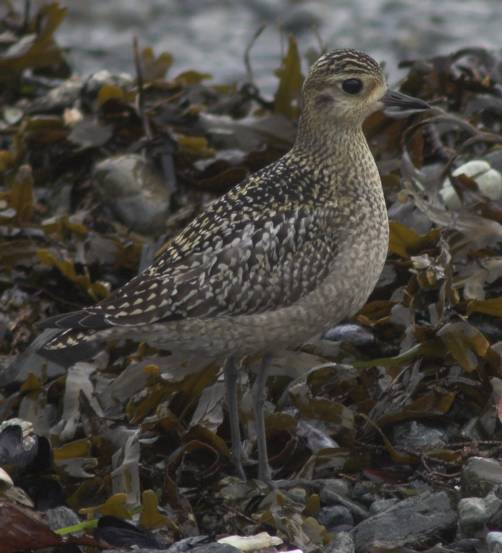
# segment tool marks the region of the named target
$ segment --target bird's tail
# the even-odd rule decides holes
[[[61,345],[64,339],[60,336],[70,331],[51,328],[45,330],[20,354],[15,357],[10,364],[0,367],[0,386],[17,385],[25,381],[29,374],[42,364],[46,365],[47,374],[57,375],[61,374],[69,367],[79,361],[83,361],[91,358],[98,353],[101,347],[100,339],[95,339],[86,341],[82,341],[75,346],[59,347],[54,349],[51,345]]]
[[[50,335],[44,342],[40,343],[37,338],[29,347],[35,346],[38,353],[45,358],[64,365],[70,364],[87,359],[95,355],[99,350],[101,343],[96,331],[88,330],[84,331],[77,329],[72,329],[58,330],[50,329]],[[46,335],[47,331],[46,329],[41,336]]]

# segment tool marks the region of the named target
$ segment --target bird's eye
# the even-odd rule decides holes
[[[360,79],[352,78],[353,79],[348,79],[342,82],[342,88],[346,93],[351,94],[355,94],[359,93],[362,89],[363,88],[363,84],[361,80]]]

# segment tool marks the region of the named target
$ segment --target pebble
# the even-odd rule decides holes
[[[354,540],[351,534],[347,532],[341,531],[336,534],[333,540],[329,546],[325,548],[326,553],[355,553],[355,547]]]
[[[350,510],[346,507],[342,505],[337,505],[333,506],[329,506],[322,508],[317,517],[319,523],[326,527],[329,532],[334,532],[338,526],[339,527],[343,525],[351,528],[354,524],[354,519]]]
[[[370,506],[369,511],[371,515],[381,513],[387,510],[396,504],[399,500],[396,498],[389,498],[387,499],[378,499],[373,502]]]
[[[340,505],[344,506],[359,519],[364,519],[368,517],[369,513],[365,507],[354,501],[334,491],[323,489],[320,494],[321,503],[329,505]]]
[[[355,346],[362,347],[374,344],[376,340],[373,334],[368,329],[356,324],[340,324],[330,329],[324,334],[323,339],[337,341],[347,342]]]
[[[494,531],[487,533],[486,537],[486,541],[488,548],[489,553],[502,553],[502,532]]]
[[[238,548],[228,544],[220,543],[217,542],[205,545],[201,545],[189,550],[192,553],[242,553],[242,550]]]
[[[74,511],[69,508],[62,505],[60,506],[48,509],[45,512],[45,517],[49,527],[53,530],[58,530],[58,529],[78,524],[81,521],[79,517]]]
[[[462,165],[452,172],[453,177],[464,175],[473,179],[477,185],[481,194],[491,200],[496,201],[502,198],[502,174],[491,166],[486,160],[472,160]],[[446,207],[454,210],[462,207],[462,202],[451,182],[449,178],[444,180],[440,194]]]
[[[474,497],[464,498],[460,500],[458,505],[459,521],[459,526],[466,537],[471,537],[477,533],[481,536],[486,524],[489,522],[488,526],[498,526],[499,520],[502,513],[502,500],[496,495],[495,491],[491,491],[485,498]]]
[[[374,482],[366,481],[358,481],[354,486],[352,494],[352,497],[356,500],[361,502],[368,506],[372,504],[375,500],[380,499],[379,495],[377,493],[377,487]]]
[[[96,165],[94,172],[94,177],[97,191],[104,202],[122,223],[134,231],[149,235],[156,235],[165,230],[165,226],[169,211],[169,195],[168,187],[154,169],[151,164],[141,156],[136,154],[128,154],[105,159]]]
[[[485,503],[483,498],[471,497],[461,499],[458,506],[459,520],[459,524],[464,533],[471,535],[475,531],[480,529],[489,517]]]
[[[432,448],[440,448],[445,446],[448,442],[448,433],[446,429],[437,426],[416,421],[407,421],[395,425],[392,430],[393,436],[392,442],[399,448],[415,450],[421,451]]]
[[[436,538],[439,533],[450,530],[456,525],[457,515],[452,507],[450,499],[447,493],[443,491],[435,493],[425,493],[400,501],[385,511],[372,516],[361,522],[352,530],[357,553],[368,553],[379,550],[393,549],[397,550],[405,546],[411,547],[421,545],[428,541]]]
[[[344,479],[338,478],[329,478],[325,479],[315,481],[322,483],[322,487],[320,491],[320,497],[321,503],[327,505],[331,504],[332,496],[326,492],[334,492],[341,495],[345,497],[349,497],[351,493],[351,489],[352,487],[350,482]]]
[[[495,486],[502,485],[502,466],[497,460],[478,457],[471,457],[463,467],[461,478],[462,495],[468,497],[485,497]]]

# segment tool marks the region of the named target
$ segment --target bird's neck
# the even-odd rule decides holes
[[[348,123],[342,120],[338,121],[327,118],[323,119],[317,115],[313,116],[307,110],[300,116],[297,135],[293,149],[299,153],[315,155],[321,163],[323,159],[332,160],[334,156],[339,159],[347,158],[347,162],[355,156],[371,156],[361,125],[357,125],[352,122]]]
[[[317,188],[329,194],[334,192],[348,198],[358,198],[358,202],[371,197],[385,210],[385,203],[379,173],[374,159],[362,130],[362,126],[329,120],[323,121],[309,118],[307,111],[300,120],[297,137],[291,152],[291,158],[296,163],[308,167],[311,174],[323,177],[314,180],[317,184]]]

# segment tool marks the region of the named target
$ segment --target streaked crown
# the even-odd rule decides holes
[[[310,72],[311,75],[321,76],[323,74],[327,75],[348,73],[351,74],[372,74],[378,77],[382,77],[382,71],[378,63],[371,57],[365,53],[352,49],[339,49],[327,53],[321,56],[313,65]]]

